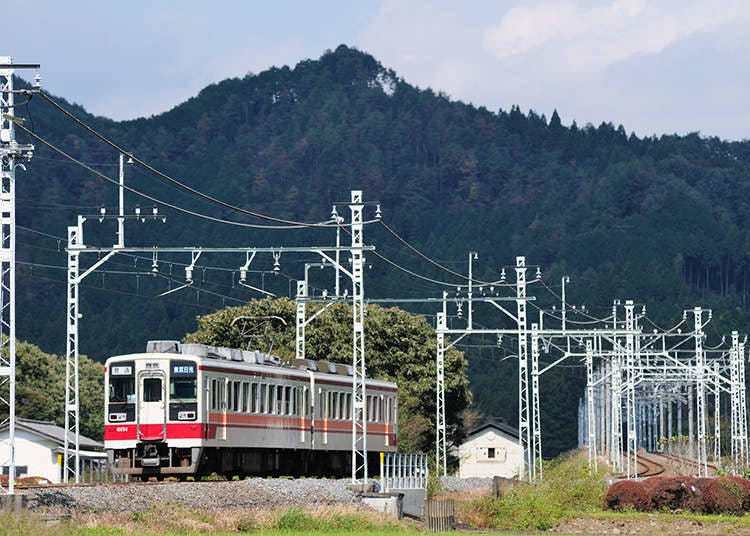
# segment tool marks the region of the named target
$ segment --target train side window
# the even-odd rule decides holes
[[[211,402],[210,406],[213,411],[218,408],[217,399],[218,394],[217,391],[217,379],[211,379],[210,386],[211,398]]]
[[[227,397],[227,410],[232,410],[233,396],[232,382],[230,381],[228,382]]]
[[[321,390],[319,397],[319,413],[321,417],[325,419],[328,418],[328,402],[327,391]]]
[[[241,396],[241,382],[237,381],[233,381],[233,405],[232,407],[233,411],[237,412],[240,410]]]
[[[269,402],[268,413],[272,414],[276,414],[276,400],[277,394],[276,390],[276,386],[277,385],[273,384],[268,386],[269,392]]]
[[[352,394],[348,392],[345,396],[346,403],[345,404],[345,414],[344,418],[347,420],[352,420]]]
[[[284,414],[289,415],[293,414],[293,391],[291,386],[284,386]]]
[[[258,409],[259,413],[266,413],[267,403],[267,384],[260,384],[260,388],[259,407]]]
[[[240,411],[245,412],[249,412],[249,382],[242,382],[242,393]]]
[[[259,409],[259,394],[258,383],[254,382],[251,385],[251,413],[257,413]]]

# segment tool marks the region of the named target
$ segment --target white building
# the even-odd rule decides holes
[[[459,474],[460,478],[501,476],[507,478],[513,478],[518,476],[523,466],[523,452],[519,443],[519,434],[516,429],[505,423],[495,419],[490,420],[468,432],[468,436],[458,450],[459,456]]]
[[[65,429],[52,422],[20,418],[16,418],[15,437],[15,457],[16,477],[21,478],[29,476],[44,478],[53,483],[60,483],[62,479]],[[80,456],[82,468],[81,479],[85,481],[100,480],[106,467],[106,453],[104,453],[102,444],[86,437],[79,436]],[[8,423],[0,427],[0,460],[2,460],[2,472],[7,476],[9,469]],[[75,451],[74,436],[70,434],[69,454],[74,455]]]

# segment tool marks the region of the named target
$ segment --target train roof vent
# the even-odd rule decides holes
[[[233,361],[244,361],[244,353],[241,349],[237,349],[231,348],[233,349],[229,349],[230,359]]]
[[[353,375],[353,367],[350,365],[338,363],[334,364],[337,370],[337,374],[351,376]]]
[[[215,357],[219,359],[232,360],[232,349],[228,348],[220,347],[211,347],[212,352],[214,356],[209,355],[209,357]]]
[[[275,365],[280,365],[282,360],[278,357],[260,352],[256,352],[256,362],[260,364]]]
[[[207,345],[192,343],[188,343],[186,344],[182,344],[182,353],[187,354],[194,355],[200,357],[209,357],[209,348]]]
[[[333,374],[337,374],[336,364],[321,359],[318,363],[318,370],[321,372]]]
[[[317,371],[318,370],[316,361],[307,359],[294,359],[291,361],[291,365],[300,369],[305,370]]]
[[[181,349],[181,344],[179,341],[171,340],[153,340],[147,342],[146,349],[146,353],[180,353]]]
[[[241,360],[248,363],[256,363],[258,362],[256,356],[257,352],[248,350],[239,350],[241,356]]]

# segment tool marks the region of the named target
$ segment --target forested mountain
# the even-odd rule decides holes
[[[568,302],[586,305],[593,316],[610,309],[613,299],[632,299],[649,306],[649,316],[668,325],[688,306],[713,307],[717,332],[750,327],[747,314],[750,198],[750,144],[691,135],[639,138],[610,123],[563,126],[557,114],[522,113],[515,105],[496,111],[470,106],[428,89],[416,88],[363,52],[342,45],[322,57],[209,86],[197,96],[155,117],[119,122],[91,116],[80,107],[59,101],[92,127],[150,164],[195,188],[241,207],[282,218],[312,222],[327,220],[334,202],[348,201],[350,189],[363,189],[365,200],[381,202],[384,221],[412,245],[453,270],[466,273],[468,251],[479,251],[473,276],[490,282],[520,254],[541,267],[546,283],[558,292],[561,275],[570,275]],[[192,287],[157,299],[152,296],[183,283],[185,255],[157,258],[160,277],[151,277],[152,255],[140,259],[119,255],[102,267],[109,272],[88,275],[81,292],[81,350],[99,361],[117,352],[140,350],[148,338],[178,338],[195,329],[195,316],[229,305],[259,296],[235,285],[244,257],[201,257]],[[50,351],[63,352],[65,342],[65,271],[48,266],[66,266],[64,236],[79,214],[97,215],[101,205],[113,214],[118,194],[112,186],[35,141],[37,151],[26,172],[17,174],[19,224],[52,236],[19,229],[19,261],[19,270],[18,335]],[[333,244],[333,231],[251,229],[207,222],[160,207],[168,222],[128,220],[128,245],[267,246]],[[514,360],[501,360],[512,348],[497,348],[493,340],[465,340],[475,403],[480,411],[517,422],[517,388]],[[117,153],[36,96],[15,110],[37,134],[116,179]],[[577,367],[557,369],[544,378],[542,405],[545,445],[552,453],[575,443],[575,412],[583,373]],[[368,253],[365,289],[367,297],[434,297],[449,289],[414,278]],[[126,168],[126,183],[161,199],[216,217],[245,222],[253,220],[185,193],[142,169]],[[365,228],[365,239],[396,264],[435,280],[464,283],[410,251],[376,223]],[[303,278],[304,264],[318,258],[282,255],[280,275],[271,275],[272,257],[256,260],[249,281],[281,295],[294,294],[294,280]],[[110,245],[116,242],[114,223],[90,218],[85,225],[86,243]],[[330,275],[311,269],[313,284],[331,289]],[[474,320],[488,326],[501,322],[495,315],[476,312]],[[558,301],[540,289],[536,305],[543,308]],[[127,194],[128,210],[140,203],[149,212],[151,204]],[[412,308],[433,315],[433,305]]]

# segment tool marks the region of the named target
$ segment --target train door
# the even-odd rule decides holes
[[[166,405],[165,401],[166,377],[163,371],[157,369],[141,371],[138,375],[138,390],[137,397],[138,401],[137,424],[138,439],[145,441],[157,441],[166,439]]]
[[[217,439],[222,440],[226,440],[227,436],[227,420],[228,402],[229,380],[227,377],[218,381],[220,390],[219,399],[220,423],[217,432]]]

